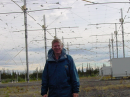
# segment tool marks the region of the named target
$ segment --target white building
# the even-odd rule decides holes
[[[123,77],[130,76],[130,57],[126,57],[128,58],[114,58],[110,60],[111,62],[111,66],[106,66],[102,67],[99,71],[99,75],[101,76],[112,75],[114,77]]]
[[[99,75],[101,76],[105,76],[113,74],[112,73],[112,67],[110,66],[103,66],[99,71]]]
[[[111,59],[112,65],[113,77],[119,77],[130,76],[130,57],[126,57],[128,58],[115,58]]]

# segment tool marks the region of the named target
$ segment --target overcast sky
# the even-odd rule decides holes
[[[109,43],[109,39],[113,39],[111,34],[113,34],[114,44],[114,58],[117,58],[116,42],[116,38],[114,32],[117,28],[118,34],[118,57],[121,58],[123,57],[122,32],[122,27],[119,20],[121,17],[121,8],[122,10],[122,14],[124,19],[124,23],[123,25],[124,29],[125,51],[125,57],[130,57],[130,44],[129,46],[130,38],[130,26],[129,28],[130,14],[129,7],[130,5],[129,0],[89,0],[92,2],[87,2],[84,0],[30,0],[26,0],[27,4],[28,11],[32,11],[27,14],[28,44],[29,69],[30,70],[34,70],[38,67],[44,69],[45,60],[44,39],[44,32],[41,26],[44,25],[44,20],[43,16],[45,15],[45,21],[47,28],[47,49],[51,49],[51,42],[55,35],[55,29],[51,29],[56,27],[56,33],[57,37],[64,40],[64,45],[66,49],[68,42],[69,53],[73,58],[78,69],[82,67],[82,63],[85,69],[88,63],[90,63],[92,67],[97,66],[101,67],[103,63],[110,67],[109,59],[110,61],[109,46],[108,48]],[[2,0],[0,4],[0,10],[1,8],[0,17],[0,70],[3,68],[11,70],[15,70],[24,71],[26,67],[25,37],[24,16],[23,12],[20,7],[24,5],[24,0]],[[95,3],[105,3],[106,2],[110,2],[106,4],[92,4]],[[115,27],[115,23],[117,23],[116,25]],[[61,8],[63,9],[56,9]],[[49,9],[51,10],[44,10]],[[41,10],[43,11],[36,11]],[[22,13],[15,13],[20,12]]]

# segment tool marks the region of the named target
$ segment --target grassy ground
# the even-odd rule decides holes
[[[90,79],[86,78],[81,78],[80,81],[81,86],[80,89],[80,94],[79,92],[80,96],[78,97],[130,97],[130,80],[121,80],[123,79],[119,80],[109,80],[109,81],[107,80],[103,81],[99,81],[93,78],[88,78]]]
[[[130,80],[120,80],[104,81],[99,81],[93,77],[85,78],[87,77],[84,77],[80,78],[80,86],[81,84],[80,88],[79,97],[130,97]],[[1,87],[4,86],[2,87],[4,88],[0,88],[0,97],[41,97],[40,93],[41,91],[40,92],[41,84],[40,86],[41,82],[42,81],[39,81],[35,82],[30,82],[29,85],[26,83],[12,83],[4,84],[0,84]]]

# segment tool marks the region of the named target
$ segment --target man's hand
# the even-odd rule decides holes
[[[44,97],[48,97],[46,93],[45,95],[42,96]]]
[[[79,96],[78,93],[73,93],[73,97],[78,97]]]

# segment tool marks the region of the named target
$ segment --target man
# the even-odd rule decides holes
[[[79,87],[79,80],[77,71],[73,60],[71,56],[66,54],[66,50],[64,49],[60,39],[54,39],[52,42],[52,47],[48,52],[48,58],[46,62],[42,76],[42,80],[41,95],[44,97],[78,97]],[[47,94],[48,92],[48,96]]]

